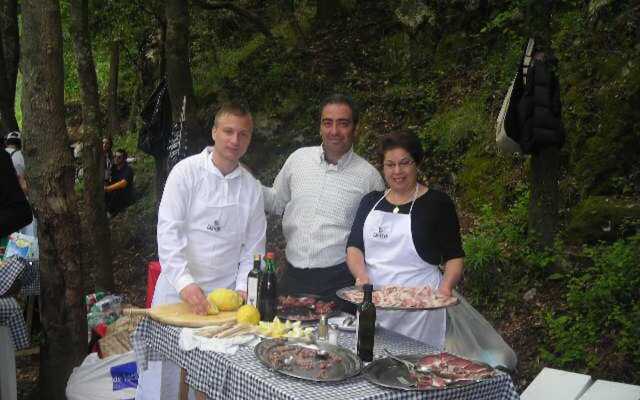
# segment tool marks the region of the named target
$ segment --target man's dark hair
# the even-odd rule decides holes
[[[359,111],[351,97],[346,95],[340,94],[332,94],[324,99],[320,104],[319,113],[319,118],[322,119],[322,113],[325,107],[330,104],[342,104],[347,105],[351,109],[352,113],[352,118],[354,126],[357,126],[359,119]]]
[[[5,144],[8,146],[9,145],[15,146],[19,151],[21,148],[21,139],[15,138],[9,138],[5,140]]]
[[[383,161],[385,152],[398,148],[402,148],[410,154],[416,165],[419,165],[422,161],[424,157],[424,152],[421,144],[418,138],[414,134],[405,132],[395,132],[383,137],[380,148],[379,156],[381,161]]]
[[[118,148],[115,152],[115,153],[119,153],[123,155],[124,160],[126,161],[128,157],[128,154],[126,150],[122,148]]]

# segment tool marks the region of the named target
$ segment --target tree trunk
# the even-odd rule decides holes
[[[531,170],[530,174],[531,190],[528,217],[529,234],[533,237],[539,250],[543,250],[552,248],[556,232],[556,228],[558,219],[559,195],[558,185],[560,165],[560,150],[556,147],[548,147],[540,150],[539,154],[532,154],[531,159]]]
[[[17,0],[0,0],[0,34],[1,38],[0,43],[1,48],[0,73],[4,81],[0,83],[2,92],[0,95],[0,102],[2,102],[0,114],[4,126],[7,131],[19,130],[18,124],[15,115],[15,97],[19,58],[19,40],[17,10]]]
[[[537,154],[532,154],[531,159],[530,186],[531,191],[528,216],[528,223],[529,233],[532,237],[538,250],[548,250],[552,248],[558,224],[560,157],[560,150],[556,147],[542,148]],[[549,1],[532,2],[528,3],[527,29],[531,32],[530,37],[535,34],[536,44],[536,52],[549,47],[550,41],[550,15],[552,14],[553,2]]]
[[[120,128],[119,125],[118,100],[118,85],[119,69],[120,45],[118,41],[111,42],[110,51],[110,65],[108,89],[108,127],[109,137],[112,138],[119,133]]]
[[[110,240],[110,229],[106,214],[104,187],[104,156],[101,146],[101,116],[97,80],[92,53],[88,23],[88,0],[70,0],[70,12],[71,20],[70,27],[78,69],[83,118],[83,140],[82,157],[84,173],[83,206],[83,221],[87,237],[83,241],[86,251],[82,252],[89,258],[85,260],[85,270],[89,271],[92,265],[96,265],[95,290],[114,291],[114,284]]]
[[[62,54],[62,36],[59,5],[55,0],[25,0],[21,2],[22,16],[22,71],[24,75],[22,106],[25,130],[30,134],[25,151],[30,161],[27,173],[30,183],[30,197],[39,221],[38,231],[40,254],[42,309],[41,316],[44,339],[40,346],[40,391],[48,399],[65,399],[65,386],[74,366],[79,365],[86,355],[87,337],[86,315],[83,303],[83,272],[81,268],[81,247],[78,233],[79,217],[76,211],[77,200],[74,190],[74,163],[71,156],[65,122],[63,61]]]
[[[159,23],[160,31],[160,41],[161,39],[160,56],[159,75],[158,79],[163,79],[166,75],[166,49],[167,25],[166,18],[161,18]]]
[[[186,0],[167,0],[165,4],[165,12],[167,24],[166,29],[166,40],[165,45],[166,67],[169,90],[172,106],[172,114],[174,122],[180,120],[183,101],[186,96],[186,119],[190,121],[195,121],[197,108],[195,103],[192,77],[190,67],[189,36],[189,21],[188,4]]]
[[[143,85],[142,80],[138,80],[132,96],[131,98],[129,115],[127,121],[127,132],[138,132],[140,128],[140,107],[142,100],[141,91],[142,93]]]
[[[1,37],[0,38],[0,122],[2,123],[3,133],[2,131],[3,137],[8,131],[17,130],[17,123],[14,110],[14,99],[9,96],[9,86],[7,78],[7,74]]]
[[[154,183],[156,197],[155,202],[156,210],[158,209],[168,175],[167,170],[167,156],[162,157],[154,157],[155,166]],[[160,28],[161,48],[158,80],[163,79],[167,74],[166,68],[167,64],[166,60],[167,48],[166,42],[167,38],[167,24],[166,17],[160,19]],[[140,70],[144,72],[144,63]],[[141,77],[145,76],[141,73]]]

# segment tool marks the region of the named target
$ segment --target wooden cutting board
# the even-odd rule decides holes
[[[131,308],[123,310],[124,315],[145,315],[156,321],[169,325],[181,327],[191,327],[195,328],[214,325],[219,325],[228,322],[232,322],[236,321],[236,311],[221,311],[215,315],[199,315],[192,312],[188,304],[181,302],[181,303],[161,305],[147,309]]]

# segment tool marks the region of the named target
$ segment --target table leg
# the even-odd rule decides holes
[[[181,368],[180,373],[179,394],[179,400],[188,400],[188,394],[189,388],[186,382],[186,370],[183,368]]]
[[[12,341],[8,327],[4,326],[0,326],[0,398],[3,400],[17,400],[16,370],[15,365],[15,353],[13,341]]]
[[[30,335],[32,331],[31,329],[32,327],[33,318],[35,302],[35,296],[30,295],[28,296],[27,297],[27,318],[26,323],[27,327],[27,331]]]

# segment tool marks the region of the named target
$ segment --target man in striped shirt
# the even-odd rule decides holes
[[[342,95],[332,95],[321,103],[320,133],[323,143],[319,146],[300,148],[290,155],[275,179],[272,187],[263,187],[265,212],[282,216],[283,233],[287,242],[285,251],[287,264],[280,286],[282,294],[314,294],[322,296],[334,296],[337,289],[355,284],[345,262],[346,244],[359,203],[364,195],[374,190],[384,190],[384,182],[377,170],[364,159],[353,152],[359,114],[350,98]]]

